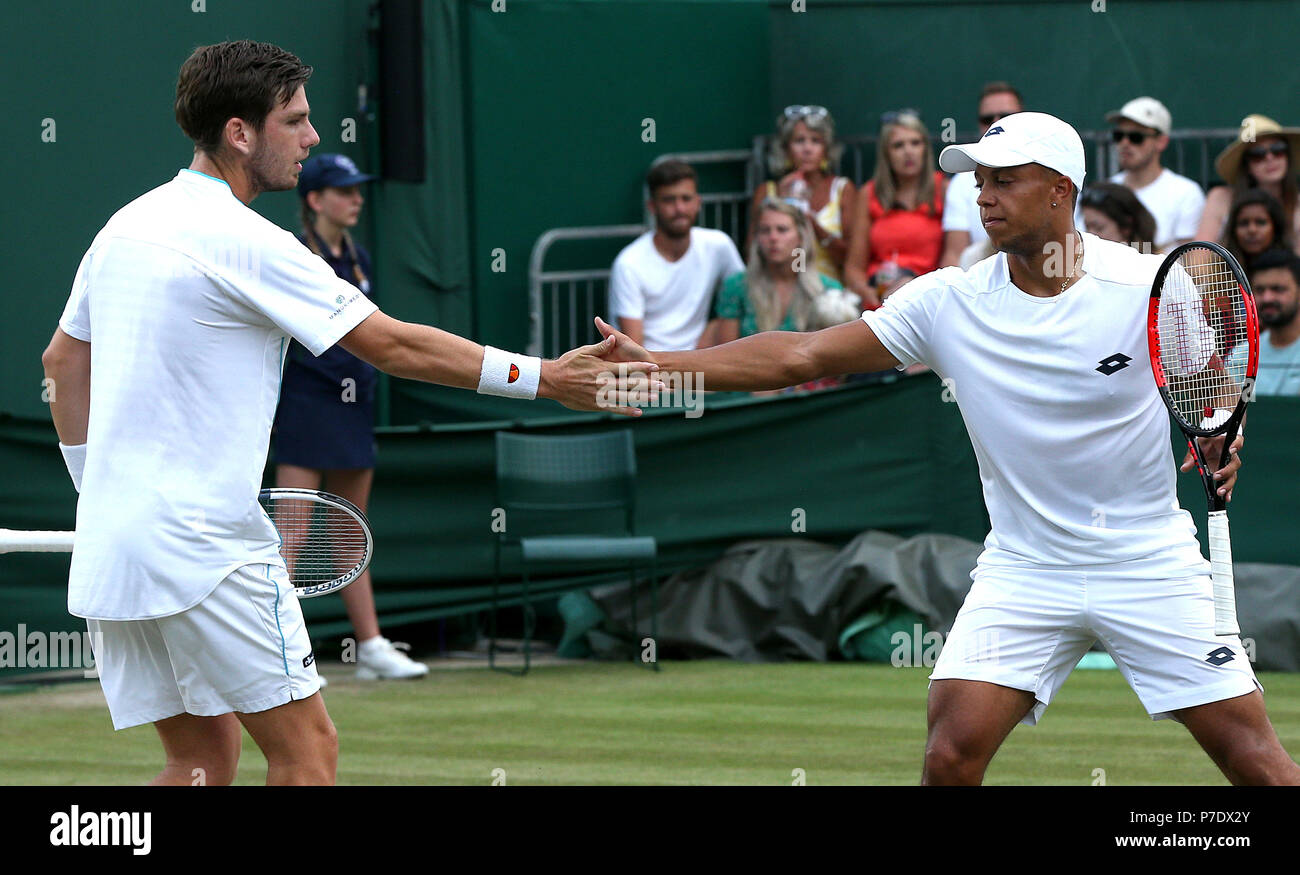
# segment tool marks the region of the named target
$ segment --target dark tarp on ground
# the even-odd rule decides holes
[[[659,586],[657,656],[724,657],[746,661],[765,661],[789,658],[823,660],[840,658],[839,643],[842,631],[862,614],[893,602],[920,616],[926,628],[947,636],[971,583],[969,575],[983,546],[955,536],[922,535],[906,539],[882,532],[868,530],[842,548],[792,538],[737,543],[710,566],[674,575]],[[1300,671],[1300,567],[1238,562],[1234,569],[1242,640],[1253,639],[1256,670]],[[592,628],[630,641],[630,590],[618,582],[591,590],[590,596],[601,611],[586,619]],[[638,630],[643,635],[650,627],[650,592],[644,584],[638,588]],[[904,619],[901,628],[910,632],[913,622]]]

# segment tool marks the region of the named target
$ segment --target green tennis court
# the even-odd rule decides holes
[[[926,670],[877,665],[793,663],[760,665],[701,661],[666,664],[658,675],[629,664],[593,663],[540,666],[523,679],[482,670],[434,667],[426,681],[362,685],[337,672],[324,695],[340,735],[339,784],[580,785],[789,785],[801,779],[809,785],[909,785],[918,783],[925,733]],[[1227,782],[1182,728],[1169,721],[1151,722],[1117,671],[1075,671],[1039,727],[1016,729],[989,769],[987,784],[1019,785],[1222,785]],[[77,682],[0,695],[0,782],[8,784],[136,784],[148,781],[162,764],[156,732],[149,726],[112,733],[97,682]],[[1300,748],[1300,675],[1262,672],[1271,717],[1285,747]],[[256,785],[264,780],[265,762],[247,735],[237,784]]]

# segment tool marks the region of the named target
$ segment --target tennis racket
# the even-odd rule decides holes
[[[1208,527],[1216,635],[1238,635],[1230,538],[1225,496],[1219,496],[1213,473],[1228,464],[1231,445],[1239,432],[1248,401],[1252,398],[1258,360],[1258,321],[1248,281],[1234,257],[1217,243],[1193,242],[1178,246],[1167,255],[1154,280],[1149,304],[1148,341],[1156,385],[1172,416],[1187,439],[1205,489],[1208,506]],[[1196,438],[1224,436],[1219,463],[1211,467]]]
[[[290,580],[300,598],[316,597],[340,590],[358,578],[367,569],[373,553],[373,535],[364,513],[353,504],[338,496],[314,490],[276,488],[261,490],[258,500],[278,531],[281,540],[280,551],[285,560]],[[0,528],[0,552],[72,552],[76,532],[38,531],[19,531]]]

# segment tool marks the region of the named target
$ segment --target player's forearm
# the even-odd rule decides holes
[[[663,373],[694,373],[703,375],[703,387],[708,390],[727,391],[757,391],[782,388],[815,379],[815,364],[807,351],[808,333],[772,331],[749,336],[731,342],[701,350],[651,353]]]
[[[55,341],[46,351],[42,358],[46,381],[45,385],[53,420],[60,442],[68,446],[76,446],[86,443],[87,438],[90,398],[89,344],[84,344],[85,351],[60,349]]]
[[[393,341],[372,364],[393,376],[467,389],[474,389],[478,386],[484,351],[484,347],[470,340],[430,326],[401,322],[393,332]]]

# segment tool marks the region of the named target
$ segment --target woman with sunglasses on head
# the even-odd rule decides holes
[[[765,200],[787,198],[796,203],[807,216],[813,236],[813,266],[815,271],[841,282],[857,189],[849,179],[833,172],[843,147],[836,141],[833,117],[825,107],[813,105],[787,106],[777,121],[778,135],[770,141],[768,160],[769,170],[779,178],[759,187],[753,195],[746,245],[747,251],[753,242],[761,205]]]
[[[1249,189],[1237,194],[1232,203],[1223,235],[1219,242],[1232,253],[1248,274],[1252,271],[1254,263],[1264,252],[1273,249],[1292,250],[1292,236],[1283,207],[1279,201],[1262,189]]]
[[[860,297],[869,309],[910,279],[938,268],[943,246],[942,216],[947,180],[936,168],[928,131],[914,109],[883,114],[874,176],[860,189],[849,250],[845,265],[845,286]]]
[[[1224,149],[1215,162],[1216,171],[1228,183],[1210,191],[1198,231],[1198,240],[1217,240],[1227,232],[1227,221],[1234,197],[1245,190],[1257,188],[1267,192],[1281,204],[1287,221],[1289,240],[1300,240],[1300,198],[1296,181],[1297,170],[1295,162],[1300,154],[1300,129],[1282,126],[1272,119],[1262,115],[1250,115],[1243,120],[1238,140]]]
[[[1105,240],[1127,244],[1146,254],[1151,254],[1159,251],[1155,248],[1156,220],[1131,189],[1124,185],[1110,182],[1101,182],[1092,185],[1082,192],[1080,199],[1080,207],[1086,231]]]

